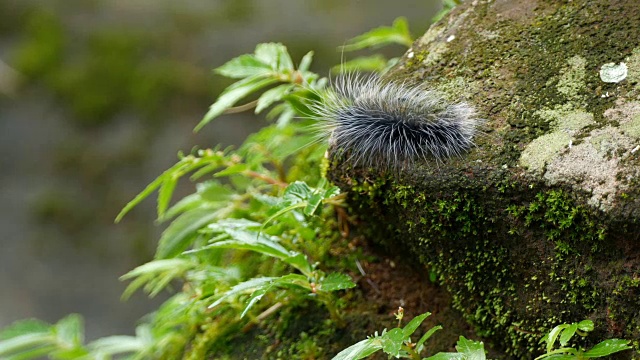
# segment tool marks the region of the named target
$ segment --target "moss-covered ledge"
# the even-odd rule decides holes
[[[373,169],[356,169],[334,158],[329,174],[333,181],[349,193],[351,210],[361,218],[371,240],[396,248],[405,248],[440,275],[440,281],[453,296],[453,303],[481,335],[515,359],[530,359],[540,337],[554,325],[589,318],[596,322],[596,331],[586,339],[590,344],[613,336],[634,340],[636,359],[640,357],[640,185],[638,178],[640,167],[640,25],[640,2],[599,0],[561,1],[535,1],[529,0],[475,1],[463,3],[448,17],[433,25],[412,47],[390,76],[436,87],[455,100],[461,98],[475,105],[487,122],[477,147],[461,158],[450,159],[443,164],[423,163],[397,174],[383,174]],[[624,80],[617,83],[604,82],[598,73],[603,64],[625,62],[629,72]]]

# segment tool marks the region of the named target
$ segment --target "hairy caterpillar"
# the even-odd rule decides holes
[[[350,74],[338,77],[321,101],[315,103],[312,107],[320,121],[318,126],[329,139],[333,146],[348,155],[347,160],[358,165],[395,169],[403,168],[417,160],[432,158],[439,162],[449,157],[460,155],[474,145],[474,138],[482,121],[473,107],[464,102],[449,104],[439,92],[396,82],[386,81],[377,76],[363,76]]]

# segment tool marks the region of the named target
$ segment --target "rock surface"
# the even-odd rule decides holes
[[[557,324],[593,319],[597,329],[584,340],[585,347],[611,337],[633,340],[636,358],[640,356],[640,230],[640,185],[638,181],[640,150],[640,3],[633,1],[562,1],[466,1],[416,42],[389,76],[416,83],[427,83],[455,101],[462,99],[474,105],[487,121],[475,149],[457,159],[419,164],[398,174],[354,167],[334,156],[329,176],[350,195],[351,210],[361,218],[370,239],[396,249],[405,249],[440,274],[440,281],[453,296],[453,304],[486,340],[512,358],[529,359],[536,356],[540,337]]]

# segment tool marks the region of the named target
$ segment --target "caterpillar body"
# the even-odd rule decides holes
[[[319,118],[319,126],[332,145],[347,156],[347,160],[357,165],[376,167],[386,169],[401,169],[420,159],[434,159],[438,163],[451,156],[459,156],[473,146],[478,127],[482,122],[474,108],[465,102],[449,103],[439,92],[398,82],[386,81],[377,76],[363,76],[351,74],[339,76],[333,83],[331,90],[324,96],[322,101],[314,104],[313,109]]]

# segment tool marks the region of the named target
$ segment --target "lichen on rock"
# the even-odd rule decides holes
[[[429,84],[452,98],[472,102],[486,121],[484,135],[477,138],[477,147],[461,157],[450,159],[443,164],[427,161],[399,174],[383,174],[375,169],[359,169],[334,158],[328,175],[349,194],[352,211],[361,218],[370,240],[409,253],[427,267],[438,270],[440,282],[452,295],[452,303],[487,341],[503,351],[504,358],[529,359],[539,353],[538,339],[557,323],[593,319],[599,330],[586,340],[586,346],[611,337],[635,339],[635,358],[640,357],[640,303],[627,301],[629,296],[640,296],[640,288],[633,279],[640,278],[640,147],[640,39],[635,35],[640,28],[640,3],[633,1],[560,1],[467,1],[446,18],[437,23],[413,47],[389,76]],[[610,62],[627,64],[627,78],[615,83],[602,82],[599,75],[600,66]]]

